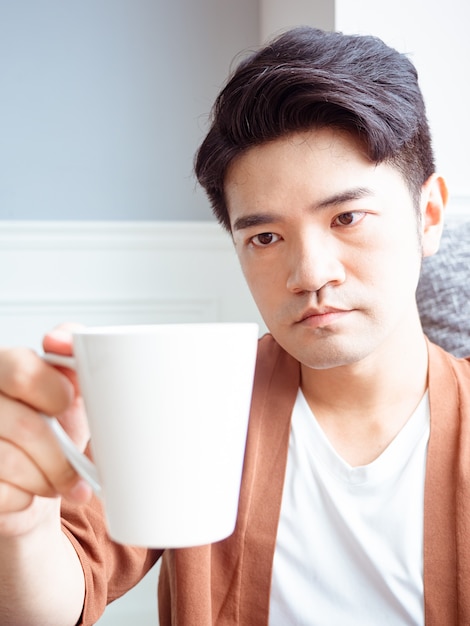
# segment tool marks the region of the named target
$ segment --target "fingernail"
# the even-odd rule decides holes
[[[92,490],[89,484],[83,479],[79,479],[72,487],[68,492],[67,495],[68,498],[73,500],[78,503],[83,503],[87,502],[90,498],[92,494]]]
[[[48,336],[56,341],[65,343],[69,343],[71,339],[71,333],[68,331],[58,328],[56,328],[49,332]]]

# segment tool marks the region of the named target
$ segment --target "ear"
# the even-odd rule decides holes
[[[447,204],[448,196],[447,186],[443,178],[435,173],[423,184],[420,203],[421,214],[422,244],[422,251],[423,257],[430,256],[437,252],[440,242],[444,221],[444,212]]]

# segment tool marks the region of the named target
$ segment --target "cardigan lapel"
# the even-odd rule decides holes
[[[469,598],[470,594],[469,580],[470,532],[469,513],[470,494],[469,487],[469,472],[470,466],[469,399],[470,389],[468,377],[468,368],[460,368],[459,362],[436,346],[429,343],[429,391],[431,424],[426,473],[424,513],[424,593],[426,626],[453,626],[470,624]],[[467,377],[466,383],[460,379]]]
[[[253,400],[253,420],[248,445],[244,481],[240,504],[240,523],[244,537],[239,605],[239,624],[254,624],[261,626],[268,623],[269,603],[273,561],[281,504],[288,450],[291,416],[300,380],[300,365],[269,337],[264,339],[262,358],[266,376]]]

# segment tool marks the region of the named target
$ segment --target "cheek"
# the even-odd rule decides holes
[[[421,264],[421,256],[418,246],[418,236],[413,231],[412,235],[393,237],[378,237],[351,256],[348,263],[346,283],[350,288],[356,286],[358,291],[366,290],[369,294],[378,304],[382,302],[384,306],[399,306],[409,302],[409,298],[414,296],[419,276]]]
[[[250,291],[258,307],[262,313],[266,312],[269,316],[271,309],[275,308],[275,303],[285,295],[285,279],[281,271],[274,271],[272,264],[251,263],[241,262],[241,268]]]
[[[420,272],[421,260],[415,245],[413,250],[405,253],[401,250],[395,250],[393,254],[386,254],[379,262],[377,258],[371,275],[371,292],[375,294],[374,299],[378,307],[386,311],[385,315],[393,315],[397,312],[407,309],[415,303],[415,294]]]
[[[253,296],[257,302],[268,301],[275,298],[275,294],[279,291],[278,290],[271,277],[252,272],[244,272],[246,282]]]

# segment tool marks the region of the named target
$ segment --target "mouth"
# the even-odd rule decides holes
[[[296,323],[311,328],[318,328],[330,325],[341,320],[353,311],[349,309],[348,310],[331,307],[322,307],[317,309],[309,309],[302,313]]]

